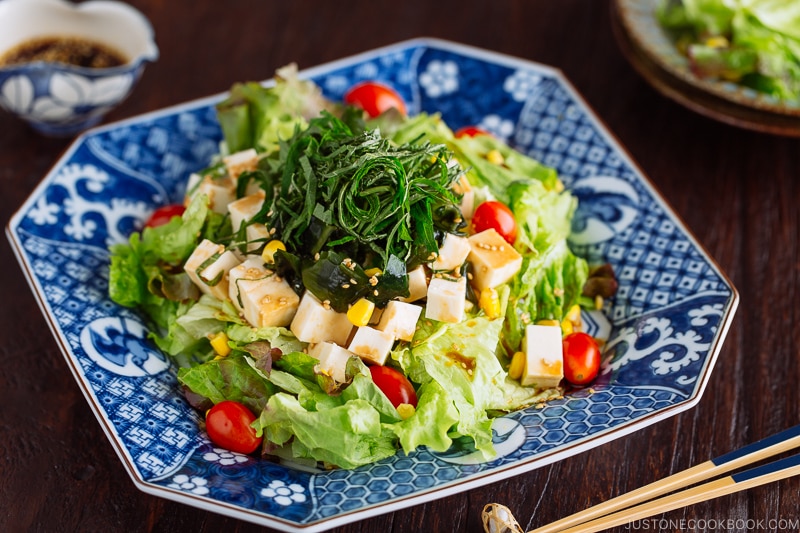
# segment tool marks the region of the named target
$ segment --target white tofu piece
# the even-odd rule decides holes
[[[196,194],[204,194],[208,197],[210,209],[221,214],[227,214],[228,205],[236,199],[236,186],[235,182],[227,176],[215,178],[209,175],[202,178],[199,184],[191,195],[192,199]]]
[[[258,156],[256,150],[252,148],[229,155],[223,158],[223,161],[227,169],[229,177],[235,181],[243,171],[253,171],[257,169],[258,161]]]
[[[346,379],[346,366],[349,359],[356,355],[352,352],[334,343],[326,342],[320,342],[309,347],[308,354],[319,360],[318,366],[321,371],[333,377],[336,382],[344,382]]]
[[[271,240],[272,237],[269,233],[269,231],[263,223],[252,223],[246,227],[245,234],[248,243],[246,247],[247,253],[250,253],[262,247],[267,241]]]
[[[265,192],[260,191],[233,201],[228,206],[228,212],[230,216],[233,232],[240,230],[242,224],[253,218],[262,208],[265,198]]]
[[[496,287],[508,281],[520,270],[522,263],[522,256],[493,228],[471,236],[468,238],[471,248],[468,259],[472,266],[472,284],[478,290]]]
[[[233,252],[226,250],[224,246],[215,243],[205,238],[195,249],[184,265],[184,270],[192,281],[202,292],[223,300],[227,299],[229,289],[228,274],[230,270],[239,265],[240,261]],[[212,260],[216,255],[216,259]]]
[[[398,301],[410,303],[426,297],[428,289],[428,285],[427,274],[424,266],[421,265],[407,273],[408,277],[409,297],[399,297]]]
[[[326,308],[310,291],[306,291],[301,299],[297,312],[290,325],[290,329],[300,341],[309,343],[332,342],[341,345],[346,345],[353,325],[349,320],[346,313],[340,313],[330,308]]]
[[[387,305],[382,313],[376,329],[391,334],[394,338],[406,341],[412,340],[416,330],[416,325],[422,312],[422,307],[413,304],[392,300]]]
[[[451,271],[461,266],[467,258],[471,250],[470,244],[467,238],[448,233],[445,237],[436,258],[431,264],[431,269],[435,271]]]
[[[429,319],[445,322],[455,323],[460,322],[464,319],[466,304],[466,278],[461,277],[456,281],[443,278],[433,278],[428,286],[427,301],[425,317]]]
[[[539,389],[545,389],[557,387],[563,378],[563,355],[562,332],[561,327],[557,325],[532,325],[526,326],[522,349],[525,354],[525,364],[521,381],[522,386],[533,386]]]
[[[389,333],[367,326],[359,326],[349,345],[349,350],[357,355],[366,362],[380,365],[384,365],[390,351],[395,341],[394,336]]]
[[[265,268],[260,258],[251,257],[230,271],[229,296],[235,306],[253,327],[285,327],[289,325],[298,309],[300,298],[286,281],[272,271]]]
[[[472,219],[475,208],[475,191],[468,180],[466,175],[462,175],[458,182],[455,183],[452,188],[455,193],[462,195],[460,206],[460,210],[464,218],[468,220]]]

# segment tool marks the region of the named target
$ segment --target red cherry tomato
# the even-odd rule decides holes
[[[497,201],[487,201],[480,204],[475,211],[472,222],[476,234],[491,228],[496,230],[508,243],[513,244],[517,236],[517,225],[513,214],[508,206],[501,202]]]
[[[395,408],[404,403],[413,405],[416,408],[417,402],[417,395],[410,381],[400,372],[390,367],[375,365],[369,367],[374,382],[388,398]]]
[[[598,345],[594,338],[584,332],[574,332],[563,338],[564,375],[566,380],[575,385],[585,385],[593,381],[599,372],[601,355]]]
[[[225,400],[212,407],[206,415],[206,428],[209,438],[214,444],[231,451],[246,454],[254,452],[260,445],[263,439],[256,436],[255,430],[250,425],[257,417],[244,405],[236,401]]]
[[[171,204],[173,205],[168,205],[157,208],[152,214],[145,225],[148,227],[155,227],[163,225],[169,222],[173,217],[182,215],[185,211],[185,207],[180,204]]]
[[[345,94],[344,99],[345,103],[359,107],[365,110],[370,117],[376,117],[382,113],[392,108],[396,108],[403,115],[407,114],[406,106],[402,98],[394,89],[380,83],[374,82],[364,82],[354,86]]]
[[[459,129],[454,133],[457,138],[468,137],[474,137],[478,135],[491,135],[487,131],[475,126],[466,126]]]

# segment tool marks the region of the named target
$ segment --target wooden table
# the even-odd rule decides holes
[[[319,2],[293,1],[166,2],[157,0],[133,0],[154,25],[162,57],[148,68],[133,95],[107,118],[112,121],[226,90],[234,81],[269,79],[276,68],[293,61],[303,68],[409,38],[429,36],[457,41],[560,67],[740,291],[742,301],[702,400],[693,409],[610,443],[518,477],[339,528],[340,532],[482,531],[479,512],[488,501],[508,504],[524,528],[542,525],[799,423],[800,317],[800,141],[735,128],[698,115],[659,95],[630,67],[613,39],[608,0],[507,0],[474,4],[451,0],[397,2],[380,6],[366,1]],[[7,242],[2,239],[2,306],[0,313],[0,531],[257,531],[257,526],[145,494],[133,484],[84,399],[54,341]],[[716,524],[768,526],[768,520],[796,520],[800,480],[793,479],[658,516],[666,530],[679,530],[695,519],[698,532]],[[0,208],[5,223],[71,141],[40,137],[7,113],[0,113]],[[659,530],[659,524],[642,523],[637,528]]]

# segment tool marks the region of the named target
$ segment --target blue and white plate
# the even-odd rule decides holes
[[[596,329],[611,324],[606,363],[594,387],[499,419],[494,428],[498,458],[481,463],[463,443],[442,454],[421,450],[354,470],[318,471],[260,460],[215,448],[198,428],[198,417],[179,394],[173,366],[149,344],[142,317],[108,300],[108,245],[126,240],[157,206],[181,200],[187,175],[207,165],[221,137],[213,106],[225,95],[195,101],[96,129],[80,136],[10,221],[7,233],[70,368],[113,445],[138,487],[148,493],[286,531],[320,531],[504,479],[597,446],[695,406],[704,389],[739,300],[735,288],[691,235],[559,71],[527,61],[438,40],[420,39],[400,43],[304,71],[300,74],[317,82],[327,96],[338,100],[353,83],[364,79],[383,80],[398,89],[413,111],[439,112],[450,126],[478,125],[553,168],[580,199],[571,246],[594,263],[611,262],[620,281],[620,290],[601,315],[583,317]]]

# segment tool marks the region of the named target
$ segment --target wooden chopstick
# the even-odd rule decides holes
[[[700,464],[547,525],[528,533],[583,532],[597,531],[698,502],[728,494],[797,474],[797,464],[800,460],[800,454],[696,487],[670,496],[634,507],[633,506],[662,495],[763,460],[800,446],[800,424],[777,434]],[[572,527],[578,525],[589,527],[592,523],[596,529],[583,529]]]

